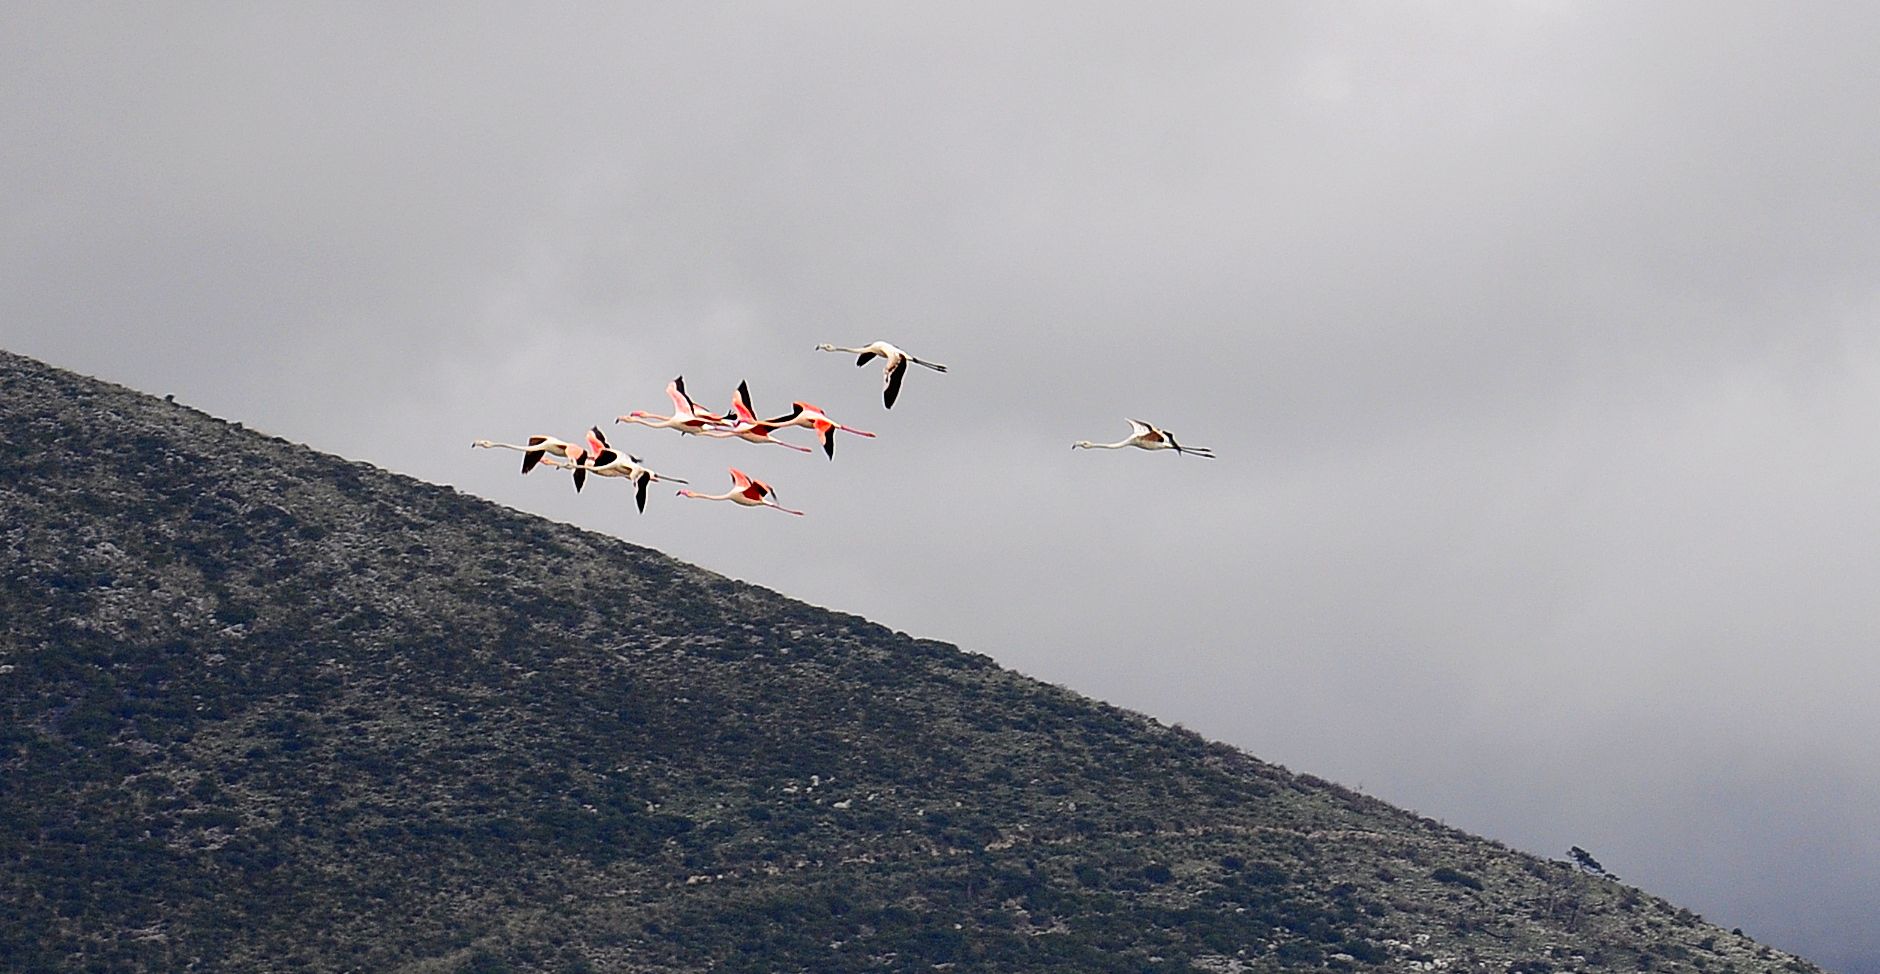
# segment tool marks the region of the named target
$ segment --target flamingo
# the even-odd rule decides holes
[[[551,467],[559,467],[561,459],[573,464],[577,455],[584,452],[597,453],[608,447],[599,427],[591,427],[587,435],[585,451],[575,444],[554,437],[542,435],[529,436],[527,446],[484,440],[476,440],[470,445],[474,448],[501,448],[522,451],[524,455],[520,471],[526,475],[540,462],[545,462]]]
[[[1076,441],[1071,448],[1114,449],[1133,447],[1148,450],[1161,450],[1172,449],[1181,454],[1190,454],[1206,458],[1216,457],[1210,448],[1184,447],[1177,442],[1173,434],[1138,420],[1128,419],[1133,434],[1123,441],[1112,443],[1093,443],[1089,441]]]
[[[670,416],[662,416],[642,411],[634,411],[616,418],[615,422],[638,424],[654,428],[676,429],[683,434],[699,432],[728,424],[726,417],[703,410],[685,392],[683,380],[681,375],[668,384],[667,393],[674,403],[674,413]]]
[[[835,439],[834,433],[839,430],[866,437],[873,438],[876,434],[841,424],[828,417],[819,407],[800,401],[795,401],[791,412],[783,416],[764,421],[768,424],[781,428],[800,426],[812,429],[816,432],[826,454],[833,460]]]
[[[577,492],[582,489],[587,475],[624,478],[635,484],[636,490],[635,502],[638,510],[643,513],[646,500],[648,484],[655,481],[685,483],[690,481],[659,474],[643,466],[640,458],[629,454],[624,457],[610,449],[605,449],[586,462],[586,453],[576,458],[573,468],[574,481]]]
[[[785,508],[776,503],[774,489],[764,482],[755,479],[735,468],[729,468],[733,483],[733,489],[725,494],[715,495],[704,494],[685,489],[678,490],[676,495],[707,500],[727,500],[746,507],[769,507],[797,516],[803,516],[804,512]]]
[[[806,453],[813,452],[810,448],[799,446],[774,438],[773,434],[784,426],[768,421],[759,421],[752,406],[747,382],[741,381],[735,393],[731,409],[735,424],[729,429],[705,431],[704,435],[720,438],[736,437],[754,443],[769,443]]]
[[[839,347],[829,344],[819,344],[816,350],[857,354],[857,366],[866,365],[873,357],[880,356],[885,359],[884,380],[884,403],[886,408],[892,408],[898,396],[901,383],[909,362],[943,373],[947,371],[946,366],[921,360],[885,341],[877,341],[860,348]]]

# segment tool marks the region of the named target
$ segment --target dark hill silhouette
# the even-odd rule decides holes
[[[412,971],[964,971],[1589,970],[1814,970],[1615,881],[1514,851],[1158,723],[1000,669],[988,659],[738,583],[653,552],[269,437],[157,399],[0,352],[0,969]]]

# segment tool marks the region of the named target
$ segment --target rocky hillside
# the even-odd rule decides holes
[[[1633,888],[1485,841],[1196,736],[999,669],[989,659],[727,579],[634,546],[274,439],[173,404],[0,352],[0,970],[613,971],[1392,971],[1814,971]]]

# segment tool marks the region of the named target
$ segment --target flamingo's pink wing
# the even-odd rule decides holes
[[[667,393],[674,405],[674,416],[691,416],[695,408],[688,395],[684,392],[682,376],[671,381],[667,387]]]

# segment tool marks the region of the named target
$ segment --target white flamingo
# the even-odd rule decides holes
[[[716,495],[704,494],[685,489],[676,492],[680,496],[709,500],[724,500],[748,507],[768,507],[798,516],[803,516],[804,512],[784,508],[776,502],[774,489],[764,482],[755,479],[735,468],[729,468],[733,483],[733,490],[724,494]]]
[[[947,371],[947,366],[918,359],[898,347],[884,341],[876,341],[860,348],[839,347],[829,344],[818,345],[816,350],[857,354],[857,366],[865,365],[877,355],[885,359],[884,377],[884,403],[886,408],[892,408],[898,396],[903,377],[909,362],[943,373]]]
[[[476,440],[470,445],[474,448],[500,448],[521,451],[524,455],[521,466],[521,472],[526,475],[539,463],[545,463],[551,467],[560,467],[563,461],[573,464],[577,455],[582,453],[595,454],[607,448],[605,439],[598,427],[591,427],[587,435],[585,448],[554,437],[543,435],[529,436],[527,446],[486,440]]]
[[[635,500],[638,510],[643,513],[646,501],[648,485],[652,482],[690,483],[683,479],[662,475],[643,466],[640,457],[629,455],[622,456],[611,449],[604,449],[590,460],[583,454],[577,457],[573,467],[573,477],[576,491],[582,490],[587,474],[603,477],[612,477],[625,479],[635,484]]]
[[[674,413],[670,416],[662,416],[642,411],[634,411],[617,417],[615,422],[644,425],[653,428],[675,429],[684,434],[689,433],[696,434],[705,430],[727,425],[728,421],[725,417],[703,410],[685,392],[683,379],[680,375],[667,385],[667,393],[674,403]]]
[[[1215,456],[1211,448],[1185,447],[1178,443],[1172,433],[1135,419],[1128,419],[1133,434],[1125,440],[1114,443],[1093,443],[1089,441],[1076,441],[1071,448],[1106,449],[1116,449],[1134,447],[1146,450],[1174,450],[1178,453],[1210,458]]]

